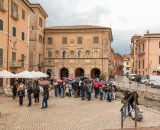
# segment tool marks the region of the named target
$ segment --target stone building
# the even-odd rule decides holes
[[[29,0],[28,3],[31,8],[34,12],[35,13],[30,13],[30,26],[29,30],[30,28],[30,32],[29,53],[30,51],[29,56],[29,70],[33,70],[35,71],[40,70],[38,71],[43,71],[42,67],[44,52],[43,54],[44,50],[44,35],[45,21],[48,16],[47,14],[41,6],[40,4],[33,4],[29,3]]]
[[[51,77],[55,78],[70,77],[74,77],[85,76],[91,78],[99,77],[102,74],[109,75],[108,65],[109,63],[109,55],[113,38],[112,37],[112,33],[111,28],[97,26],[85,25],[80,25],[78,26],[61,26],[49,27],[45,28],[45,39],[44,62],[43,66],[44,68],[44,72],[46,72],[51,75]]]

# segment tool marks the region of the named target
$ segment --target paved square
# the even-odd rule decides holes
[[[41,108],[41,102],[38,104],[33,103],[32,107],[26,107],[28,102],[26,96],[23,108],[18,106],[18,97],[16,102],[10,97],[0,96],[0,112],[3,114],[0,118],[0,130],[91,130],[114,129],[120,129],[120,109],[122,105],[120,101],[116,100],[110,103],[105,101],[101,101],[98,99],[93,99],[90,101],[82,101],[78,98],[56,98],[50,97],[49,102],[49,107],[43,110],[39,108]],[[160,113],[155,111],[150,111],[142,107],[144,119],[142,122],[138,122],[138,127],[160,126]],[[134,121],[129,118],[124,122],[124,127],[134,127]]]

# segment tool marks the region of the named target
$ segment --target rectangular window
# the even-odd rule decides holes
[[[130,67],[126,67],[126,70],[129,70]]]
[[[11,7],[11,16],[14,18],[18,19],[18,5],[14,2],[12,0]]]
[[[3,66],[3,50],[4,49],[0,48],[0,66]]]
[[[0,9],[3,9],[4,7],[4,0],[0,0]]]
[[[129,65],[129,62],[127,62],[127,65]]]
[[[78,37],[78,41],[77,39],[78,43],[77,41],[78,44],[82,44],[82,37]]]
[[[13,26],[12,29],[12,34],[15,38],[16,36],[16,27]]]
[[[21,54],[21,66],[24,67],[24,54]]]
[[[159,43],[159,49],[160,47],[160,41]]]
[[[39,42],[42,43],[43,42],[43,38],[40,34],[39,36]]]
[[[3,21],[4,20],[0,19],[0,30],[3,31],[3,25],[4,27],[3,22]]]
[[[144,42],[142,46],[143,46],[143,52],[144,50]]]
[[[52,44],[52,38],[50,37],[48,37],[48,44]]]
[[[160,63],[160,55],[159,57],[159,65]]]
[[[16,52],[12,52],[12,61],[16,61]]]
[[[93,39],[93,43],[98,43],[99,41],[99,40],[98,36],[94,36]]]
[[[140,68],[141,64],[140,66],[140,60],[139,63],[139,70]]]
[[[142,64],[144,70],[144,59],[143,61],[143,66]]]
[[[62,42],[63,44],[67,44],[67,37],[62,37]]]
[[[42,27],[43,25],[42,17],[41,19],[39,16],[39,26]]]
[[[25,20],[25,12],[26,11],[22,10],[22,19]]]
[[[24,42],[25,38],[25,34],[26,33],[22,32],[21,37],[21,38]]]

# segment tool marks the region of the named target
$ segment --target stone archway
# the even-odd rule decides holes
[[[96,68],[93,68],[91,71],[91,77],[92,79],[97,78],[99,78],[101,71],[100,73],[100,69]]]
[[[75,71],[75,77],[80,77],[84,76],[84,70],[81,68],[77,68]]]
[[[64,77],[68,77],[69,75],[68,69],[64,67],[60,70],[60,75],[61,79]]]

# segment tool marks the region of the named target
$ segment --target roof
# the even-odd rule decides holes
[[[72,26],[54,26],[44,28],[46,29],[64,29],[62,30],[66,29],[70,30],[71,29],[112,29],[110,28],[101,26],[87,25],[74,25]]]
[[[30,1],[26,0],[22,0],[23,3],[33,12],[34,12],[31,7],[30,7],[28,3]]]
[[[29,2],[28,0],[22,0],[25,1],[30,7],[31,8],[39,8],[39,9],[47,19],[48,16],[47,13],[45,11],[42,6],[38,3],[34,3],[34,4]]]

